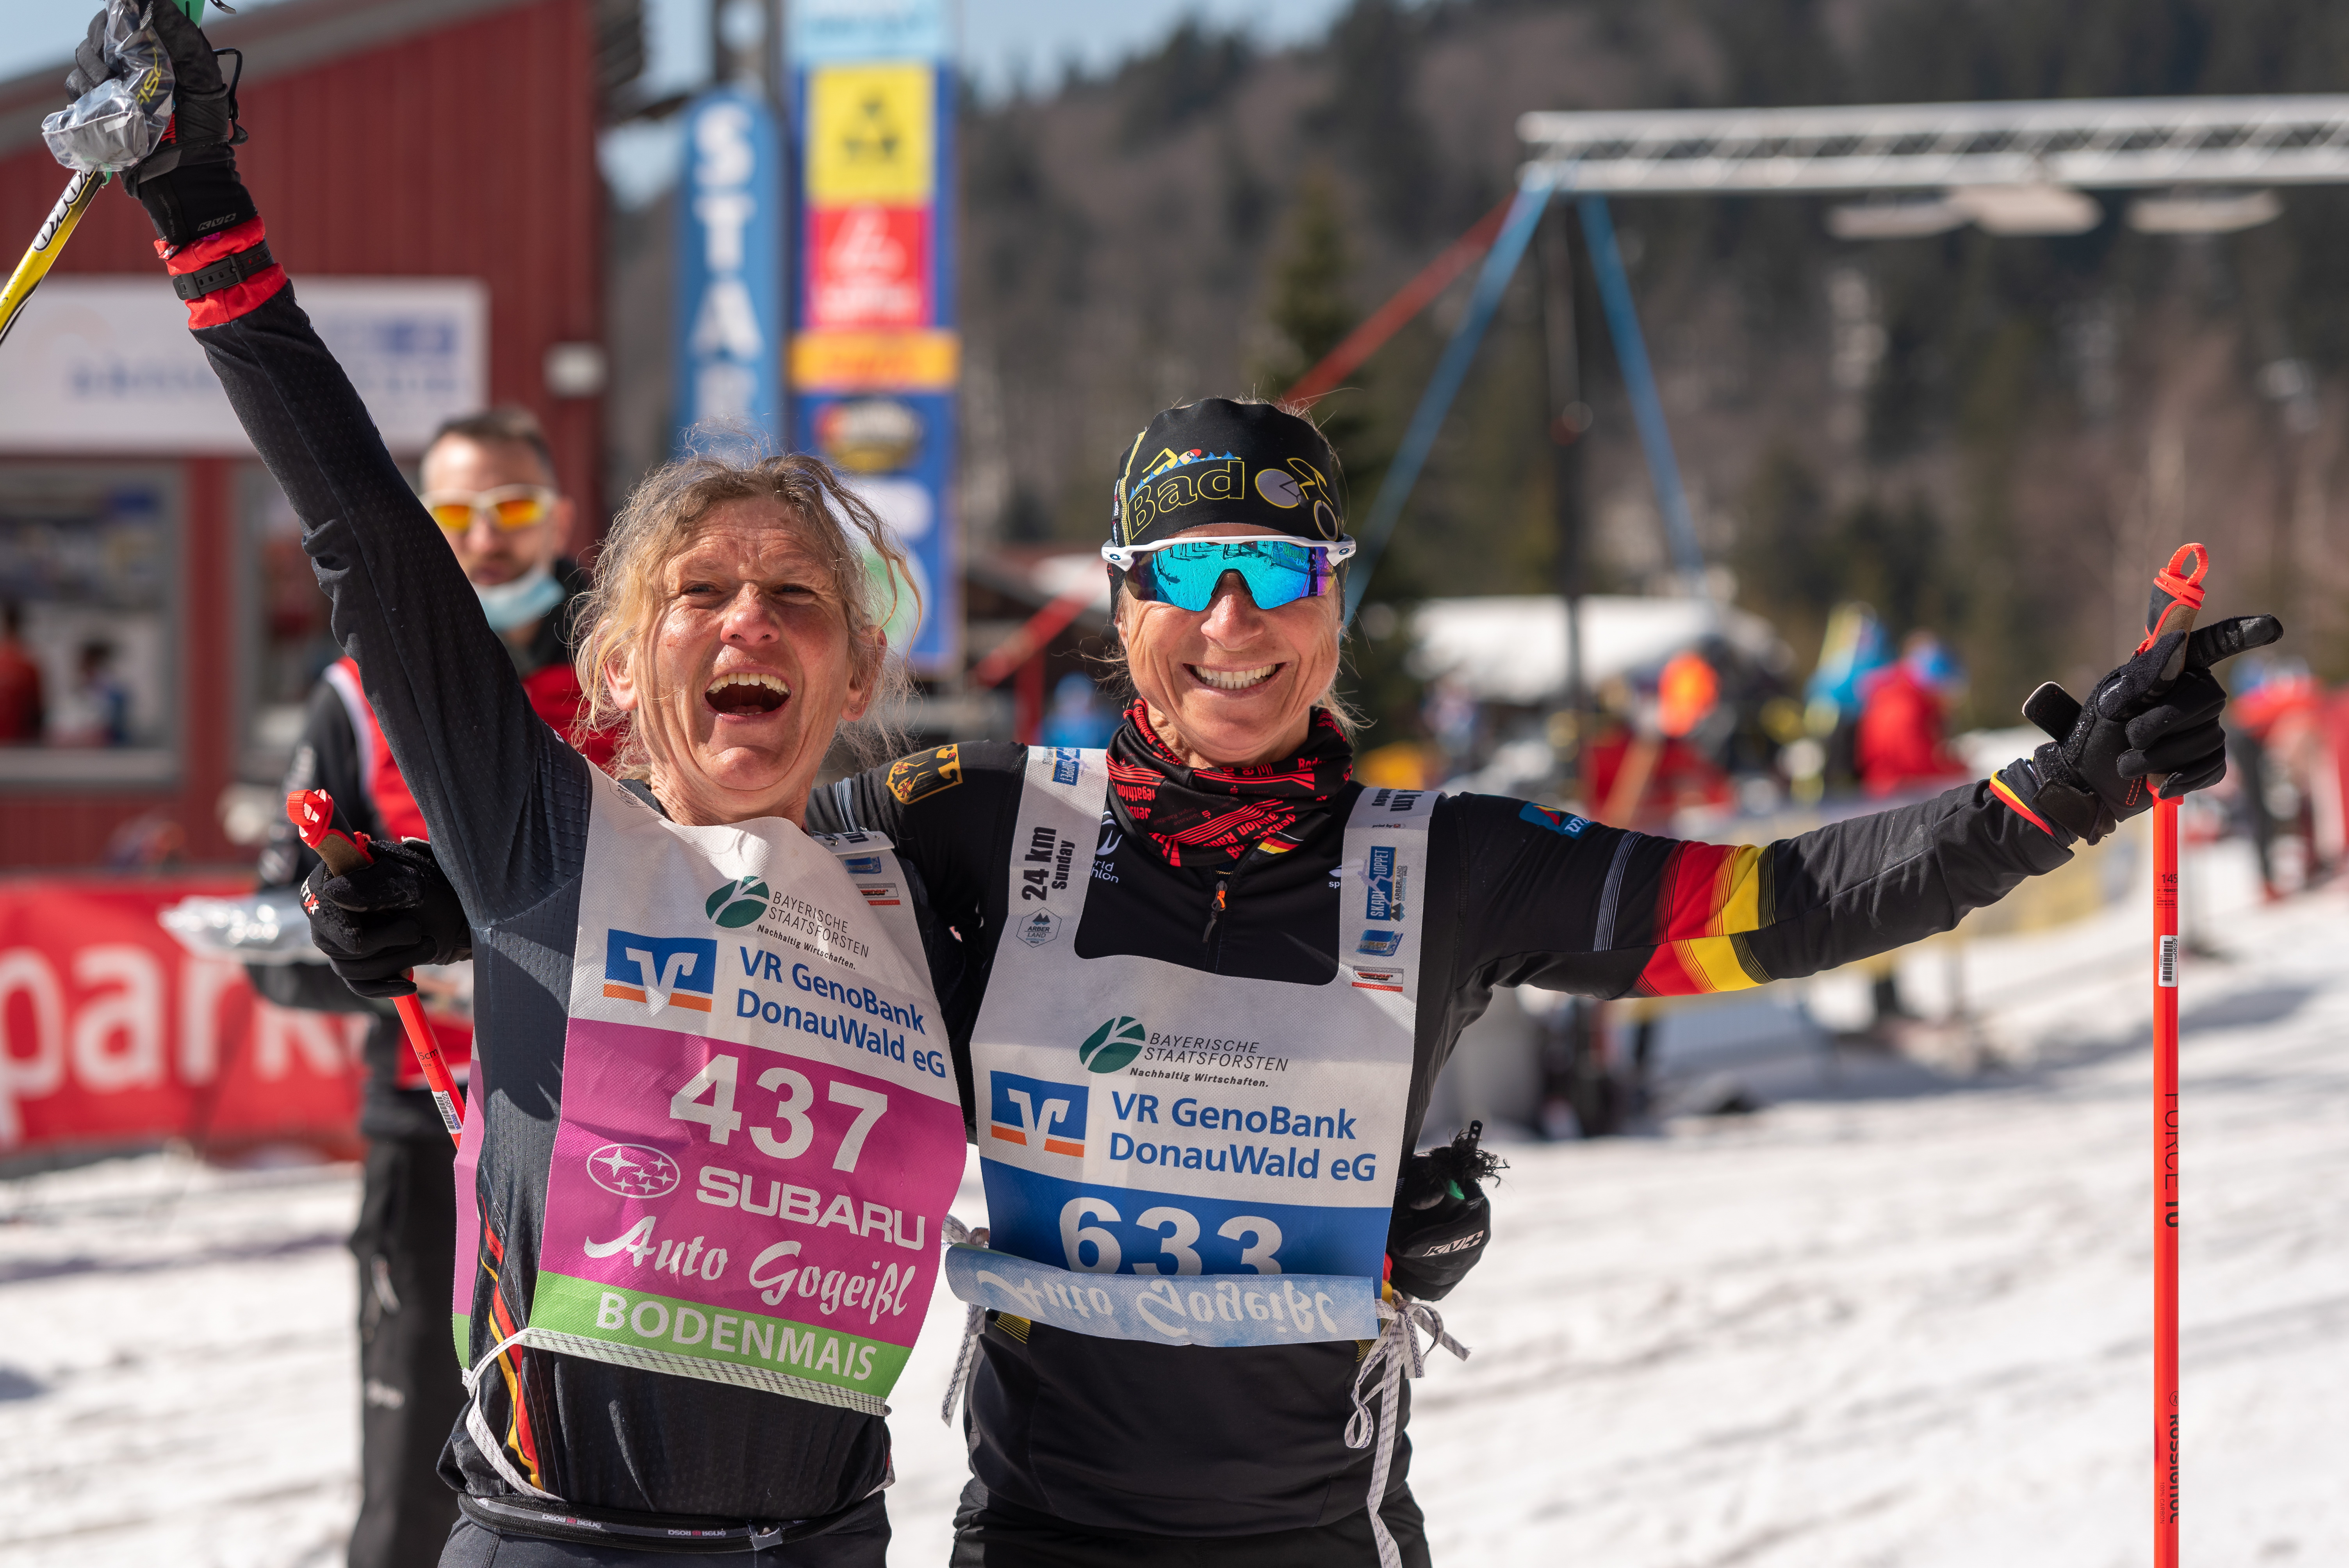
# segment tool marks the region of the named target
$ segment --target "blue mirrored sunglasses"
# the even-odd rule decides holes
[[[1163,603],[1194,613],[1206,611],[1226,572],[1238,572],[1257,608],[1268,610],[1330,592],[1337,566],[1354,554],[1357,542],[1346,536],[1331,542],[1308,542],[1283,534],[1206,539],[1181,539],[1141,546],[1103,545],[1100,553],[1108,563],[1127,573],[1126,583],[1140,600]]]

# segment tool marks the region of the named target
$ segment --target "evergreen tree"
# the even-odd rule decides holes
[[[1311,369],[1352,330],[1361,318],[1347,291],[1352,269],[1335,181],[1324,166],[1307,169],[1296,183],[1288,237],[1272,264],[1271,292],[1267,309],[1269,343],[1254,368],[1254,377],[1264,396],[1277,396]]]
[[[1330,95],[1309,119],[1316,130],[1333,138],[1365,188],[1374,217],[1394,236],[1418,239],[1448,204],[1440,186],[1433,131],[1412,101],[1423,39],[1423,22],[1395,0],[1357,0],[1334,24],[1327,47],[1331,69]]]
[[[1288,235],[1274,260],[1266,316],[1268,345],[1252,377],[1260,396],[1278,397],[1343,341],[1361,319],[1348,290],[1354,265],[1339,188],[1327,168],[1315,166],[1303,174],[1293,195]],[[1369,721],[1359,741],[1365,748],[1416,736],[1423,689],[1405,665],[1411,645],[1410,618],[1419,598],[1407,552],[1391,551],[1370,585],[1361,620],[1348,635],[1350,672],[1340,688]],[[1392,452],[1377,437],[1364,394],[1368,377],[1358,369],[1339,392],[1319,401],[1312,415],[1344,463],[1350,520],[1366,512]]]

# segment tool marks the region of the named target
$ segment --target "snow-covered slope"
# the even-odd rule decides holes
[[[1674,1122],[1654,1137],[1510,1149],[1493,1253],[1444,1309],[1474,1359],[1435,1358],[1418,1391],[1413,1474],[1443,1563],[1603,1563],[1614,1568],[1820,1568],[2144,1564],[2150,1561],[2149,1105],[2141,912],[2060,933],[1975,944],[1967,962],[1992,1065],[1961,1076],[1851,1054],[1773,1085],[1788,1097],[1756,1117]],[[357,1415],[350,1265],[339,1244],[356,1200],[348,1171],[212,1173],[159,1156],[0,1185],[0,1556],[12,1564],[336,1563],[353,1497]],[[2198,1564],[2349,1563],[2349,1495],[2332,1439],[2349,1398],[2349,1252],[2337,1220],[2349,1168],[2349,902],[2337,893],[2213,912],[2206,933],[2224,953],[2185,972],[2185,1552]],[[964,1454],[936,1417],[962,1313],[942,1297],[896,1399],[895,1562],[941,1563]]]

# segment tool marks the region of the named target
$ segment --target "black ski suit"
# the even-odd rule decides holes
[[[485,1141],[474,1191],[483,1240],[471,1271],[470,1353],[478,1357],[529,1316],[550,1152],[561,1106],[569,985],[587,830],[591,766],[534,714],[505,647],[485,622],[472,589],[378,437],[367,412],[285,285],[196,334],[251,438],[305,526],[304,543],[332,604],[332,630],[360,669],[366,692],[471,921],[475,967],[476,1059],[471,1097],[484,1116]],[[587,1542],[661,1543],[672,1525],[750,1533],[783,1523],[827,1534],[757,1553],[761,1564],[879,1563],[888,1533],[879,1491],[887,1480],[887,1431],[878,1418],[777,1395],[533,1349],[506,1354],[513,1382],[493,1371],[485,1380],[487,1418],[526,1475],[590,1524],[570,1532]],[[460,1425],[440,1461],[443,1479],[473,1499],[512,1498],[512,1491]],[[450,1561],[480,1551],[489,1529],[563,1539],[569,1526],[483,1510],[459,1528]]]
[[[2069,851],[1977,783],[1916,805],[1846,821],[1761,849],[1729,849],[1620,830],[1516,799],[1471,794],[1440,800],[1429,829],[1421,985],[1404,1149],[1416,1148],[1435,1078],[1495,986],[1532,985],[1598,997],[1703,992],[1806,975],[1931,934],[2069,858]],[[989,1320],[970,1405],[974,1479],[958,1522],[957,1564],[1206,1562],[1354,1563],[1373,1563],[1364,1512],[1372,1454],[1342,1444],[1359,1350],[1351,1343],[1209,1350],[1095,1338],[999,1315]],[[1241,862],[1220,918],[1207,919],[1221,867],[1169,867],[1112,792],[1074,950],[1081,957],[1130,954],[1198,971],[1318,986],[1337,980],[1345,911],[1339,871],[1346,818],[1363,786],[1343,788],[1289,853]],[[960,934],[938,983],[970,1116],[968,1037],[1006,922],[1025,748],[988,741],[948,748],[920,765],[870,772],[818,790],[809,805],[810,829],[878,828],[914,871],[931,921]],[[1408,1439],[1397,1453],[1383,1513],[1407,1558],[1423,1548],[1407,1485]]]

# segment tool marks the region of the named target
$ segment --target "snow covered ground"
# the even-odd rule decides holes
[[[1654,1568],[2098,1567],[2149,1563],[2149,1110],[2144,917],[2137,899],[2106,920],[1971,946],[1965,981],[1983,1029],[1937,1036],[1939,1068],[1850,1053],[1782,1062],[1764,1078],[1776,1103],[1757,1116],[1673,1121],[1652,1136],[1509,1150],[1494,1253],[1445,1308],[1474,1359],[1436,1358],[1418,1393],[1413,1473],[1441,1562]],[[354,1497],[357,1412],[347,1232],[357,1192],[347,1168],[221,1173],[158,1155],[0,1184],[0,1559],[11,1563],[321,1564],[336,1562]],[[2245,900],[2240,864],[2214,851],[2202,930],[2218,953],[2185,971],[2185,1555],[2199,1565],[2349,1563],[2349,1496],[2333,1439],[2349,1398],[2349,1256],[2337,1210],[2349,1181],[2349,898],[2330,892],[2265,908]],[[896,1562],[942,1563],[964,1459],[936,1414],[962,1314],[942,1298],[897,1396]]]

